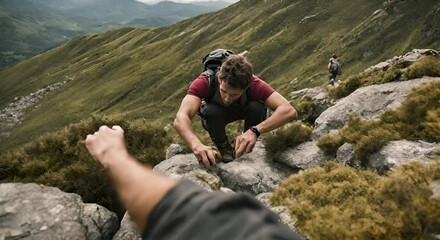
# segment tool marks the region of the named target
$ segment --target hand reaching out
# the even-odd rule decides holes
[[[110,156],[125,154],[127,153],[124,137],[124,130],[119,126],[114,126],[110,128],[106,126],[101,126],[98,131],[93,134],[89,134],[85,140],[86,146],[91,155],[95,157],[104,167],[108,167],[108,161],[110,161],[108,152],[115,153]]]

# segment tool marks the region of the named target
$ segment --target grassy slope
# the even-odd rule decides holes
[[[64,80],[67,76],[75,79],[56,92],[45,97],[38,106],[29,111],[21,126],[17,127],[7,143],[1,142],[4,148],[29,141],[44,132],[53,131],[72,122],[83,119],[93,113],[107,113],[124,112],[133,117],[143,117],[165,124],[170,123],[190,81],[200,73],[202,56],[212,49],[219,47],[229,48],[238,52],[247,50],[256,72],[275,87],[280,92],[284,93],[307,86],[322,85],[326,80],[325,66],[329,55],[333,52],[340,54],[345,76],[358,72],[371,65],[415,48],[440,48],[439,40],[424,41],[420,34],[425,19],[435,4],[433,0],[421,3],[414,1],[397,2],[384,7],[383,1],[321,1],[315,2],[294,0],[286,1],[269,1],[243,0],[238,3],[218,12],[207,14],[166,27],[153,29],[137,29],[127,28],[99,34],[89,34],[76,38],[64,45],[0,72],[0,109],[4,108],[16,96],[23,96],[47,85]],[[389,14],[383,17],[371,16],[376,10],[387,7]],[[311,15],[315,16],[300,23],[301,19]],[[297,83],[289,84],[296,77]]]

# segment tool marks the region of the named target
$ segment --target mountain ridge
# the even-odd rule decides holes
[[[165,4],[148,5],[134,0],[119,1],[115,0],[99,0],[78,2],[67,0],[57,1],[47,0],[43,1],[33,0],[7,1],[3,0],[0,3],[0,22],[3,27],[0,29],[2,37],[0,41],[0,67],[10,66],[20,61],[64,43],[76,36],[90,32],[101,32],[129,26],[134,27],[154,27],[165,26],[201,14],[214,11],[228,4],[214,4],[198,5],[169,2]]]

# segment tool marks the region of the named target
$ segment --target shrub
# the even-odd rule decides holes
[[[434,134],[425,127],[427,127],[426,123],[429,111],[437,111],[440,107],[440,83],[435,82],[416,89],[409,93],[406,100],[402,104],[400,108],[395,111],[400,121],[404,123],[407,127],[403,129],[401,133],[403,137],[410,139],[421,139],[431,141],[440,141],[440,136]],[[435,121],[431,112],[430,121]],[[438,124],[438,117],[437,122]]]
[[[424,133],[427,137],[428,138],[432,139],[437,142],[439,142],[440,140],[438,139],[440,135],[440,108],[439,108],[435,110],[431,110],[427,112],[426,120],[423,124],[424,130],[425,128]]]
[[[432,229],[439,229],[440,225],[440,199],[431,197],[432,193],[429,186],[430,182],[440,178],[440,161],[435,161],[430,164],[423,164],[415,162],[398,167],[387,176],[380,176],[370,171],[358,170],[335,163],[330,162],[323,167],[304,170],[298,174],[290,176],[273,194],[271,198],[272,204],[276,206],[282,205],[287,207],[290,211],[292,219],[296,220],[296,227],[305,235],[311,239],[422,239],[428,226]]]
[[[300,122],[297,122],[286,128],[281,128],[276,130],[274,134],[270,134],[264,138],[264,141],[267,152],[270,156],[290,148],[294,147],[303,142],[310,140],[311,135],[313,128]]]
[[[380,83],[385,83],[397,81],[401,80],[403,73],[403,71],[402,70],[395,67],[390,67],[385,73],[380,81],[377,82]]]
[[[410,66],[406,69],[406,75],[409,79],[420,78],[424,76],[439,77],[440,77],[440,58],[439,58],[432,56],[428,56],[421,59]]]
[[[294,106],[302,120],[310,124],[313,124],[316,118],[316,116],[314,116],[315,105],[311,97],[309,96],[305,96],[304,98],[300,99],[294,101],[292,105]]]
[[[0,155],[0,182],[32,182],[57,187],[66,192],[73,192],[81,195],[84,201],[97,203],[117,212],[121,210],[104,169],[89,154],[84,144],[84,140],[88,134],[95,132],[102,125],[120,125],[125,131],[125,136],[129,152],[143,163],[153,166],[165,158],[165,150],[171,141],[161,126],[155,126],[141,119],[131,121],[121,115],[112,115],[108,116],[94,116],[89,119],[71,125],[55,133],[47,134],[32,142]]]
[[[350,77],[345,81],[341,82],[337,87],[330,89],[329,94],[329,96],[335,99],[337,99],[342,98],[347,96],[353,92],[361,86],[362,80],[361,82],[362,76],[363,75],[359,74]]]
[[[361,136],[357,142],[356,140],[355,147],[354,145],[356,157],[360,160],[362,164],[366,165],[368,163],[369,157],[371,154],[376,152],[382,148],[386,143],[392,140],[396,140],[400,139],[400,135],[395,131],[387,126],[383,125],[382,126],[375,128],[371,130],[366,134]]]
[[[338,149],[342,146],[344,142],[344,138],[341,135],[337,134],[324,134],[319,138],[317,142],[317,146],[324,152],[324,154],[335,157]]]

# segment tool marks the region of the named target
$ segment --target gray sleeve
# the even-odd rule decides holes
[[[196,185],[188,181],[182,181],[168,193],[153,210],[147,222],[147,225],[143,234],[143,239],[152,239],[157,240],[164,239],[168,240],[187,239],[195,240],[218,239],[250,239],[254,240],[263,239],[303,239],[303,238],[280,222],[278,216],[269,210],[253,197],[247,194],[239,193],[208,192]]]

